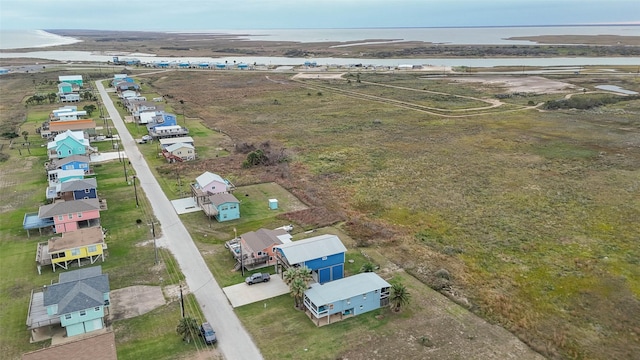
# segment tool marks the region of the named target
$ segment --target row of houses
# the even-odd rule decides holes
[[[31,292],[29,307],[26,324],[33,334],[39,329],[59,324],[65,329],[67,338],[105,328],[104,319],[110,304],[110,289],[108,275],[102,273],[101,265],[90,266],[104,260],[108,248],[105,239],[105,232],[100,223],[100,212],[107,210],[107,201],[99,197],[97,181],[90,163],[90,154],[97,150],[90,146],[88,130],[76,130],[56,131],[51,125],[61,122],[79,122],[84,114],[71,106],[54,110],[50,115],[51,122],[49,127],[52,137],[47,146],[49,161],[44,164],[47,177],[46,195],[47,203],[40,206],[37,212],[24,214],[23,227],[29,236],[32,230],[37,229],[40,234],[50,233],[48,240],[37,244],[35,258],[37,270],[41,273],[43,267],[50,266],[54,272],[61,269],[68,270],[75,265],[79,269],[60,273],[57,283],[51,283]]]
[[[175,139],[162,143],[161,154],[169,163],[189,161],[195,160],[197,157],[196,149],[192,138],[187,136],[190,132],[187,128],[179,125],[175,114],[169,113],[164,111],[163,97],[153,99],[153,101],[148,101],[145,97],[140,95],[140,87],[132,78],[125,74],[115,74],[111,83],[120,98],[123,105],[131,115],[135,123],[139,126],[145,126],[147,133],[146,138],[151,140],[160,141],[168,139]]]
[[[245,233],[226,244],[236,260],[235,271],[243,267],[249,270],[269,266],[275,266],[276,272],[281,275],[289,268],[307,267],[311,272],[312,281],[303,298],[304,310],[316,325],[327,324],[389,305],[391,285],[375,273],[364,273],[345,277],[346,248],[338,236],[329,234],[293,241],[285,226],[274,230],[262,229]]]

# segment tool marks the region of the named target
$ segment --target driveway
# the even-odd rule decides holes
[[[289,293],[289,288],[278,275],[272,275],[270,281],[266,283],[260,283],[249,286],[245,283],[241,283],[223,288],[223,290],[231,304],[234,308],[278,296]]]
[[[127,156],[151,205],[154,214],[162,226],[163,241],[158,241],[159,245],[167,247],[176,259],[185,277],[187,284],[195,296],[206,319],[216,324],[216,332],[218,336],[218,348],[223,354],[226,359],[249,360],[262,359],[262,355],[249,334],[237,317],[222,290],[208,268],[188,231],[181,221],[147,164],[100,80],[95,83],[104,104],[119,134]]]

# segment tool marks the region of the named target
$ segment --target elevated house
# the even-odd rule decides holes
[[[53,160],[44,164],[47,171],[59,169],[62,170],[83,170],[86,176],[94,172],[90,169],[90,157],[85,155],[73,155],[65,158]]]
[[[197,177],[195,183],[191,184],[191,192],[198,206],[202,207],[210,202],[209,197],[214,194],[232,192],[234,188],[233,184],[219,175],[207,171]]]
[[[123,102],[129,113],[133,116],[137,123],[142,124],[140,120],[140,114],[146,112],[152,112],[161,111],[165,108],[156,102],[152,102],[135,98],[127,98]],[[153,120],[151,115],[150,118],[143,124],[145,124]]]
[[[278,229],[272,230],[263,228],[258,230],[245,233],[241,235],[239,240],[238,245],[229,247],[237,262],[236,269],[243,267],[249,270],[276,264],[276,246],[291,242],[291,236],[285,229]]]
[[[316,283],[310,285],[309,289],[305,291],[303,301],[306,313],[313,320],[316,325],[327,324],[341,320],[348,317],[354,316],[383,307],[388,306],[391,286],[389,283],[373,272],[366,272],[322,284]]]
[[[38,217],[43,220],[53,219],[55,233],[63,233],[85,228],[100,226],[100,211],[107,209],[106,202],[95,198],[91,199],[85,199],[65,201],[59,200],[47,205],[44,205],[39,208]]]
[[[102,273],[101,265],[62,273],[59,276],[59,282],[51,285],[46,285],[39,291],[32,291],[27,320],[27,326],[31,330],[50,325],[59,324],[66,330],[67,337],[80,335],[105,328],[104,318],[110,304],[110,289],[108,275]]]
[[[209,204],[207,204],[202,208],[209,217],[213,216],[219,222],[235,220],[240,218],[240,202],[235,196],[229,193],[218,193],[213,195],[209,196]]]
[[[107,245],[104,238],[104,233],[102,227],[92,227],[69,232],[65,232],[60,236],[52,237],[46,242],[42,242],[38,244],[36,254],[36,263],[39,274],[43,266],[51,265],[54,272],[58,266],[66,270],[73,264],[77,264],[79,268],[84,261],[87,264],[93,264],[99,260],[104,261]]]
[[[73,105],[67,105],[53,110],[49,115],[49,119],[53,121],[61,119],[60,118],[61,114],[69,112],[73,112],[78,111],[78,110],[77,106]]]
[[[196,151],[194,146],[190,144],[182,143],[176,143],[162,149],[162,154],[169,163],[188,161],[195,160],[196,158]]]
[[[139,92],[134,90],[124,90],[126,91],[122,91],[119,95],[122,99],[140,99],[141,97]],[[142,97],[142,99],[146,100],[146,98]]]
[[[347,250],[338,237],[334,235],[327,234],[293,242],[275,246],[278,272],[282,273],[285,270],[290,267],[301,267],[305,266],[311,270],[314,282],[323,283],[337,280],[344,277],[344,270],[345,254]]]
[[[96,150],[91,147],[87,136],[81,131],[75,131],[67,130],[66,132],[56,135],[54,139],[48,143],[47,147],[49,156],[49,159],[59,159],[74,155],[86,155]]]

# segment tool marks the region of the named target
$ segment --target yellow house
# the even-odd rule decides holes
[[[82,264],[82,260],[88,260],[90,264],[94,264],[98,259],[104,260],[104,251],[108,248],[104,240],[104,236],[101,226],[96,226],[63,233],[61,237],[54,237],[49,239],[47,243],[39,243],[36,258],[39,273],[42,265],[46,265],[51,264],[55,273],[56,266],[67,269],[72,262],[77,261],[79,268]]]

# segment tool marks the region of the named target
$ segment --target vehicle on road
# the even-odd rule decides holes
[[[200,330],[200,336],[202,336],[206,344],[210,345],[214,344],[218,341],[217,340],[216,334],[209,322],[206,322],[201,325]]]
[[[255,273],[245,279],[245,282],[249,285],[256,283],[264,282],[268,282],[270,279],[270,275],[267,273]]]

